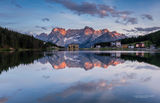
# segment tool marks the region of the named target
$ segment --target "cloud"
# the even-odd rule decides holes
[[[39,28],[43,30],[47,30],[47,28],[42,26],[36,26],[34,27]]]
[[[117,80],[109,82],[106,80],[100,80],[96,81],[82,82],[77,82],[73,85],[72,85],[65,89],[59,92],[51,92],[43,97],[38,99],[38,101],[45,102],[59,103],[61,100],[62,99],[67,102],[71,103],[75,103],[72,99],[73,99],[74,96],[74,99],[79,102],[76,102],[76,103],[90,103],[93,102],[93,97],[97,97],[97,96],[97,92],[99,96],[98,97],[99,99],[100,97],[101,101],[109,103],[107,102],[110,102],[105,100],[111,100],[111,96],[106,95],[108,94],[109,91],[110,93],[113,91],[110,91],[116,87],[127,85],[127,83],[120,80]],[[114,100],[119,98],[113,98]],[[106,98],[109,97],[110,99]],[[67,101],[70,100],[71,100],[73,101]],[[87,99],[86,97],[87,95]],[[117,97],[116,95],[115,97]],[[96,102],[98,102],[97,100]]]
[[[0,13],[0,17],[3,17],[7,15],[4,13]]]
[[[146,19],[154,21],[153,20],[153,19],[152,15],[148,14],[143,14],[142,17],[142,19]]]
[[[154,98],[155,96],[151,94],[143,94],[139,95],[135,95],[134,97],[140,99],[141,99]]]
[[[147,27],[149,28],[136,27],[135,30],[142,32],[151,32],[157,30],[159,30],[160,28],[160,27]]]
[[[129,32],[135,32],[133,33],[138,32],[136,30],[132,29],[131,30],[123,29],[124,31]]]
[[[6,22],[0,21],[0,24],[3,25],[14,25],[19,23],[13,22]]]
[[[0,18],[8,18],[12,17],[12,16],[6,13],[4,13],[0,12]]]
[[[17,8],[21,8],[23,7],[19,4],[18,4],[16,0],[11,0],[11,4],[15,5]]]
[[[130,30],[124,29],[123,30],[127,32],[135,33],[139,32],[143,32],[147,33],[152,32],[158,30],[160,30],[160,27],[149,27],[145,28],[139,27],[135,27],[135,28]]]
[[[30,31],[23,32],[23,30],[21,33],[29,35],[33,35],[34,36],[36,34]]]
[[[141,81],[143,82],[147,82],[151,80],[152,79],[151,75],[150,77],[142,78]]]
[[[95,15],[99,13],[97,12],[99,12],[96,4],[92,3],[84,2],[81,4],[77,4],[71,1],[67,0],[48,0],[46,1],[55,2],[61,4],[68,9],[75,12],[76,13],[80,15],[82,14],[86,14]]]
[[[48,18],[43,18],[42,20],[43,22],[47,21],[47,22],[51,20]]]
[[[112,18],[117,18],[116,23],[127,24],[137,24],[137,19],[129,16],[134,12],[128,11],[120,11],[115,8],[112,7],[108,5],[103,4],[99,4],[87,2],[83,2],[79,4],[68,0],[45,0],[48,2],[53,2],[58,3],[62,5],[66,8],[70,10],[79,15],[86,14],[93,16],[96,16],[102,18],[109,16],[114,17]]]
[[[116,20],[115,22],[118,23],[126,25],[130,23],[131,24],[137,24],[138,22],[137,18],[131,17],[126,17],[128,18],[124,18],[120,19],[122,18]]]
[[[41,76],[45,79],[49,79],[51,77],[47,75],[45,75]]]

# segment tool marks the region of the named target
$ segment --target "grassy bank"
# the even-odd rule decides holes
[[[160,51],[160,49],[156,49],[152,50],[154,49],[142,48],[136,48],[132,49],[128,48],[81,48],[78,50],[86,51],[84,50],[91,51],[110,51],[114,50],[121,51]]]
[[[16,49],[12,48],[0,48],[0,52],[5,52],[10,51],[8,52],[13,51],[45,51],[58,50],[63,50],[60,48],[53,48],[41,49],[42,48],[38,49],[28,49],[20,48]]]
[[[152,49],[142,48],[136,48],[132,49],[128,48],[79,48],[79,51],[160,51],[160,48],[156,49]],[[67,51],[67,49],[63,48],[54,48],[40,49],[25,49],[21,48],[17,49],[9,48],[0,48],[0,52],[5,52],[10,51],[8,52],[13,51]]]

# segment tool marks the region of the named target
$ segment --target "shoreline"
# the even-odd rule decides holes
[[[15,49],[11,48],[13,49],[5,48],[0,48],[0,52],[15,52],[28,51],[45,51],[56,50],[57,51],[61,49]]]
[[[79,50],[74,50],[73,51],[121,51],[121,52],[126,51],[130,52],[131,51],[135,51],[139,52],[137,51],[141,52],[143,51],[154,52],[160,52],[160,51],[159,47],[158,49],[154,49],[142,48],[136,48],[132,49],[126,48],[127,49],[119,48],[79,48]],[[19,51],[17,52],[24,51],[71,51],[72,50],[62,49],[17,49],[9,48],[11,49],[7,48],[0,48],[0,52],[14,52]]]
[[[124,49],[125,48],[80,48],[79,51],[160,51],[159,47],[158,49],[154,49],[142,48],[136,48],[132,49],[128,48]]]

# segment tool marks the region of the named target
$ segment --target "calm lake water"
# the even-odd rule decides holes
[[[7,52],[0,53],[0,103],[160,103],[160,53],[134,52],[73,52],[59,52]]]

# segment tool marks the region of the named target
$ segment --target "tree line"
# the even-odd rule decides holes
[[[0,48],[6,48],[21,49],[37,49],[46,48],[52,46],[60,48],[56,45],[48,42],[46,44],[44,41],[34,38],[33,36],[27,35],[20,33],[10,30],[9,30],[6,28],[4,28],[0,27]]]
[[[123,44],[128,44],[138,42],[149,41],[153,44],[158,47],[159,45],[160,47],[160,31],[158,31],[153,33],[152,33],[142,36],[128,38],[122,39],[121,42]]]

